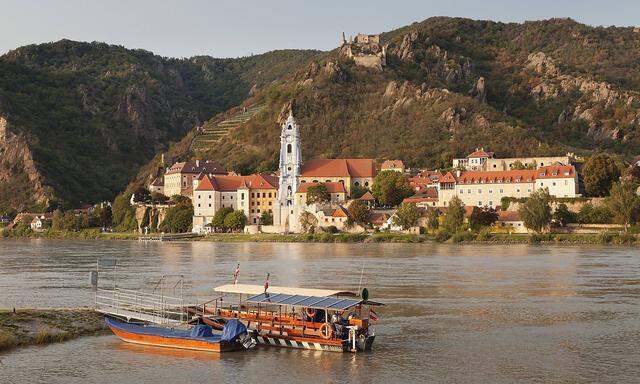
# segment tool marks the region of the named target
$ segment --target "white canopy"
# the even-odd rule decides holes
[[[280,294],[295,295],[324,297],[333,296],[346,296],[354,297],[358,296],[354,292],[336,290],[303,288],[293,287],[271,286],[270,284],[267,291],[272,294]],[[242,284],[227,284],[214,288],[214,291],[222,293],[242,294],[253,295],[264,293],[264,286],[260,285]]]

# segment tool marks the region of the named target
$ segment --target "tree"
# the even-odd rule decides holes
[[[394,225],[401,226],[405,230],[410,228],[416,226],[421,215],[415,203],[403,203],[398,209],[393,217],[393,221]]]
[[[607,196],[613,183],[619,180],[621,172],[617,159],[612,156],[602,153],[591,156],[585,163],[583,169],[584,182],[586,193],[591,196]]]
[[[458,196],[454,196],[450,201],[444,219],[443,225],[446,230],[451,233],[457,232],[462,226],[464,222],[465,209],[462,200]]]
[[[315,232],[315,228],[317,225],[317,219],[312,213],[304,211],[300,216],[300,219],[299,219],[302,231],[302,232],[307,233],[313,233]]]
[[[273,217],[271,213],[267,211],[263,211],[260,218],[260,224],[263,225],[273,225]]]
[[[330,194],[325,184],[321,183],[316,185],[310,186],[307,190],[306,200],[306,204],[310,204],[319,203],[330,202],[331,198]]]
[[[134,201],[136,202],[147,203],[151,201],[151,194],[147,188],[143,187],[138,187],[134,193]]]
[[[77,217],[74,213],[73,211],[67,211],[64,215],[62,223],[63,223],[63,229],[66,231],[77,231],[80,229],[81,225],[81,218]]]
[[[636,186],[634,183],[626,182],[617,182],[612,185],[610,192],[610,196],[606,199],[606,203],[613,215],[614,221],[620,224],[624,224],[625,230],[626,232],[630,224],[634,223],[638,220],[638,216],[640,212],[640,198],[636,193]]]
[[[548,227],[551,221],[552,216],[550,202],[551,198],[547,188],[543,188],[534,192],[527,198],[525,202],[521,204],[518,211],[526,227],[539,233]]]
[[[469,218],[469,222],[471,229],[478,230],[482,227],[488,227],[494,224],[498,219],[498,215],[495,209],[491,208],[486,208],[474,207],[474,208]]]
[[[63,212],[59,209],[56,209],[53,214],[52,221],[52,230],[59,231],[63,230],[63,224],[64,216]]]
[[[370,210],[366,203],[360,200],[353,200],[349,206],[348,209],[350,216],[350,220],[356,223],[367,223],[369,220]]]
[[[150,224],[150,219],[151,209],[150,207],[146,207],[143,217],[141,221],[140,226],[143,228],[148,227]]]
[[[367,188],[359,185],[355,185],[351,187],[350,199],[357,199],[363,196],[368,190]]]
[[[389,170],[379,172],[375,178],[372,187],[372,193],[379,203],[385,206],[396,206],[400,204],[403,199],[412,195],[413,191],[406,177],[401,173]]]
[[[438,212],[434,209],[428,209],[426,215],[427,224],[427,228],[432,231],[435,231],[439,226],[439,221]]]
[[[133,217],[135,221],[135,215],[133,207],[130,204],[131,194],[123,194],[116,197],[112,206],[112,216],[113,224],[117,226],[121,230],[130,230],[135,228],[131,228],[131,218]]]
[[[225,207],[220,209],[215,213],[211,223],[211,226],[216,229],[220,229],[221,230],[226,229],[224,222],[227,215],[233,212],[233,208]]]
[[[590,203],[585,203],[580,209],[577,215],[577,222],[583,224],[607,224],[612,222],[611,218],[612,214],[607,206],[595,206]]]
[[[553,220],[560,226],[565,226],[569,223],[577,222],[577,216],[574,212],[570,211],[565,203],[560,203],[556,208],[553,214]]]
[[[240,210],[236,210],[226,215],[224,222],[224,226],[229,229],[237,231],[242,230],[245,226],[247,221],[247,217],[245,216],[244,212]]]
[[[193,213],[193,207],[190,205],[180,204],[172,207],[167,210],[165,217],[160,227],[164,232],[181,233],[190,231],[192,227]]]

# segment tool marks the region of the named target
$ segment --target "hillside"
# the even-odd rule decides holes
[[[276,51],[260,55],[236,59],[219,59],[203,56],[186,59],[164,58],[142,50],[131,50],[101,43],[85,43],[63,40],[53,43],[22,47],[0,57],[0,188],[0,210],[40,208],[61,203],[76,205],[82,202],[94,202],[112,198],[123,189],[140,168],[171,143],[179,140],[195,126],[218,113],[242,102],[250,93],[268,84],[317,55],[318,51]]]
[[[279,131],[278,118],[284,105],[295,99],[294,114],[302,125],[303,157],[319,157],[362,156],[381,158],[403,158],[410,166],[447,167],[454,156],[465,155],[478,146],[486,146],[501,156],[541,154],[563,154],[569,151],[586,154],[598,149],[616,152],[628,157],[635,154],[639,147],[640,65],[640,33],[632,28],[607,28],[586,26],[569,19],[555,19],[517,24],[442,17],[434,18],[380,35],[386,46],[386,64],[381,71],[360,66],[337,49],[324,55],[282,80],[259,91],[249,102],[266,106],[259,115],[229,133],[214,145],[188,154],[220,160],[237,171],[244,172],[272,170],[276,169]],[[208,125],[220,120],[217,116]]]

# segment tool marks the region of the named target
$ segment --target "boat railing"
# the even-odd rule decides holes
[[[185,305],[183,298],[172,297],[161,294],[151,293],[120,288],[118,287],[111,289],[104,289],[100,288],[96,289],[95,298],[95,305],[96,311],[107,314],[136,320],[158,324],[170,324],[183,323],[188,320],[188,316],[184,309]]]

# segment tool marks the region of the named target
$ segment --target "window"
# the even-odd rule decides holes
[[[253,222],[255,225],[257,221],[256,220],[258,219],[254,218],[253,217]]]
[[[208,199],[211,199],[212,197],[212,195],[208,195]]]
[[[458,192],[461,194],[463,194],[464,190],[462,189]]]
[[[272,198],[272,194],[270,191],[268,194],[269,199],[270,198]]]
[[[325,180],[326,184],[327,183],[331,182],[331,180]]]
[[[368,187],[369,186],[369,182],[367,180],[365,183],[365,187]]]
[[[292,130],[292,125],[288,125],[287,128],[288,130]]]
[[[289,155],[292,151],[292,146],[291,144],[287,144],[287,153],[289,153]]]
[[[257,209],[256,212],[259,213],[260,213],[260,209]]]
[[[541,182],[540,185],[543,186],[544,186],[544,182]]]
[[[198,207],[201,207],[201,205],[202,204],[198,203]]]
[[[471,194],[471,189],[468,189],[468,192],[466,193]]]
[[[552,186],[556,186],[556,182],[552,182]]]
[[[530,193],[531,191],[531,187],[530,189],[529,187],[527,191]]]
[[[208,207],[211,207],[211,204],[209,202]]]
[[[196,197],[199,199],[202,197],[199,195]]]
[[[264,198],[266,197],[266,193],[263,192],[262,195],[263,199]]]
[[[480,189],[478,189],[478,194],[481,194],[482,192],[482,190]]]
[[[492,207],[493,206],[493,202],[491,201],[489,201],[489,206]]]
[[[478,206],[482,206],[482,202],[480,200],[478,203]]]
[[[504,191],[503,189],[500,189],[500,192],[501,194],[505,192]]]
[[[255,193],[254,191],[251,195],[252,199],[253,198],[257,197],[255,195]]]
[[[241,199],[244,200],[244,193],[241,193]]]
[[[361,184],[357,181],[355,182],[354,183],[355,186],[359,186]]]
[[[233,199],[233,196],[230,196],[230,199]]]
[[[493,191],[491,188],[488,192],[490,193],[488,194],[492,194],[493,192]]]
[[[224,194],[222,197],[222,200],[226,199],[225,198]]]

